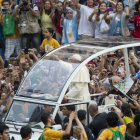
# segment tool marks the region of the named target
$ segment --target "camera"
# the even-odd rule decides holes
[[[21,0],[23,1],[23,5],[26,6],[28,5],[28,1],[26,0]]]
[[[112,111],[113,109],[113,107],[109,107],[108,110],[108,111]]]
[[[12,73],[14,71],[12,69],[8,69],[7,72],[8,73]]]
[[[115,98],[117,101],[118,97],[119,96],[114,96],[114,100]]]
[[[5,14],[7,13],[7,9],[2,9],[2,13]]]
[[[26,49],[28,48],[24,49],[24,53],[27,54],[28,54],[28,49]]]
[[[28,1],[26,0],[22,0],[23,2],[22,6],[20,7],[20,11],[28,11],[30,10],[25,7],[28,5]]]

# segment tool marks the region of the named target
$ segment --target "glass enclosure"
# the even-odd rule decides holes
[[[71,74],[78,65],[82,63],[81,62],[89,57],[89,56],[94,54],[104,49],[104,47],[97,47],[97,44],[92,45],[76,44],[75,44],[68,45],[70,46],[60,48],[56,51],[54,51],[50,54],[44,56],[33,68],[27,76],[21,86],[19,90],[17,95],[25,97],[42,99],[43,100],[47,100],[55,102],[57,102],[63,87]],[[81,61],[75,61],[73,57],[74,54],[78,54],[82,57]]]
[[[21,125],[27,125],[27,124],[38,128],[42,128],[37,125],[35,125],[41,122],[41,115],[44,111],[48,111],[52,113],[53,113],[55,106],[49,105],[44,104],[46,105],[34,103],[32,103],[25,101],[26,102],[22,101],[14,101],[7,117],[7,122]]]

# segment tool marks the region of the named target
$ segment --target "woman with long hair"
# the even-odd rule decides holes
[[[117,2],[116,7],[116,13],[111,14],[107,16],[107,19],[113,20],[111,22],[110,28],[110,32],[109,35],[112,36],[130,36],[130,34],[129,30],[127,26],[129,15],[129,6],[128,4],[129,0],[127,2],[127,4],[125,9],[125,13],[124,10],[124,6],[122,2],[121,1]]]
[[[41,23],[42,33],[44,34],[46,28],[52,28],[53,27],[52,16],[52,11],[53,7],[51,3],[51,1],[47,0],[46,1],[45,0],[43,4],[42,2],[41,11]]]
[[[94,11],[89,17],[88,21],[89,19],[89,21],[94,23],[95,27],[95,38],[103,38],[108,36],[109,34],[109,20],[105,20],[107,19],[105,18],[107,13],[106,10],[107,10],[107,6],[105,2],[103,2],[99,4],[99,8],[97,12]]]

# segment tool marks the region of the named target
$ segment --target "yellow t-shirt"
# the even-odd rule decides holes
[[[110,130],[108,129],[104,129],[106,130],[102,130],[104,131],[99,135],[98,140],[112,140],[113,134],[114,133]],[[120,127],[120,131],[123,135],[123,137],[126,131],[126,126],[125,125],[121,125]],[[111,130],[117,131],[118,127],[114,127],[110,129],[113,129]]]
[[[126,125],[131,124],[129,123],[134,123],[134,115],[132,115],[132,118],[125,116],[123,117],[123,121],[124,120]],[[132,133],[129,131],[131,131],[128,127],[127,129],[127,133],[130,134]]]
[[[0,0],[0,9],[2,5],[2,0]]]
[[[85,140],[88,140],[87,134],[85,132],[84,135]]]
[[[59,47],[60,45],[57,40],[56,40],[52,38],[51,41],[49,41],[46,39],[44,39],[41,45],[43,48],[45,52],[49,52],[55,48]]]
[[[63,133],[63,131],[54,130],[49,128],[44,128],[47,129],[43,134],[44,136],[44,140],[58,140],[62,139]]]

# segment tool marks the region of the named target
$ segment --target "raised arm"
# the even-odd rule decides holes
[[[91,23],[92,22],[94,21],[92,19],[95,14],[94,10],[89,17],[88,19]]]
[[[64,22],[64,14],[62,14],[60,23],[63,28]]]
[[[6,113],[10,106],[13,100],[14,94],[13,90],[10,94],[10,96],[9,100],[7,104],[3,110],[3,113]]]
[[[72,125],[72,122],[74,118],[75,114],[75,112],[72,112],[70,115],[68,124],[66,129],[63,133],[64,136],[70,134],[71,129]]]
[[[74,0],[74,2],[78,10],[80,10],[81,7],[81,3],[80,5],[79,0]]]
[[[19,5],[15,8],[15,9],[13,13],[13,16],[15,16],[19,14],[19,10],[22,5],[23,5],[23,1],[21,0],[20,1]]]
[[[115,112],[117,114],[119,121],[121,125],[125,125],[125,123],[123,119],[122,119],[120,115],[114,107],[113,108],[113,112]]]
[[[4,67],[4,62],[1,56],[0,57],[0,64],[3,69]]]
[[[125,14],[126,12],[126,18],[129,18],[129,0],[128,0],[126,4],[126,9]]]
[[[112,0],[106,0],[115,7],[117,3]]]
[[[82,132],[82,133],[86,133],[82,123],[80,121],[77,115],[77,114],[76,112],[75,119],[75,120],[78,126],[81,128]]]
[[[32,4],[30,4],[30,0],[28,0],[28,4],[27,7],[35,17],[39,17],[40,16],[39,11],[37,6],[32,6],[34,7],[29,6]],[[33,8],[37,7],[36,8],[36,9]]]

